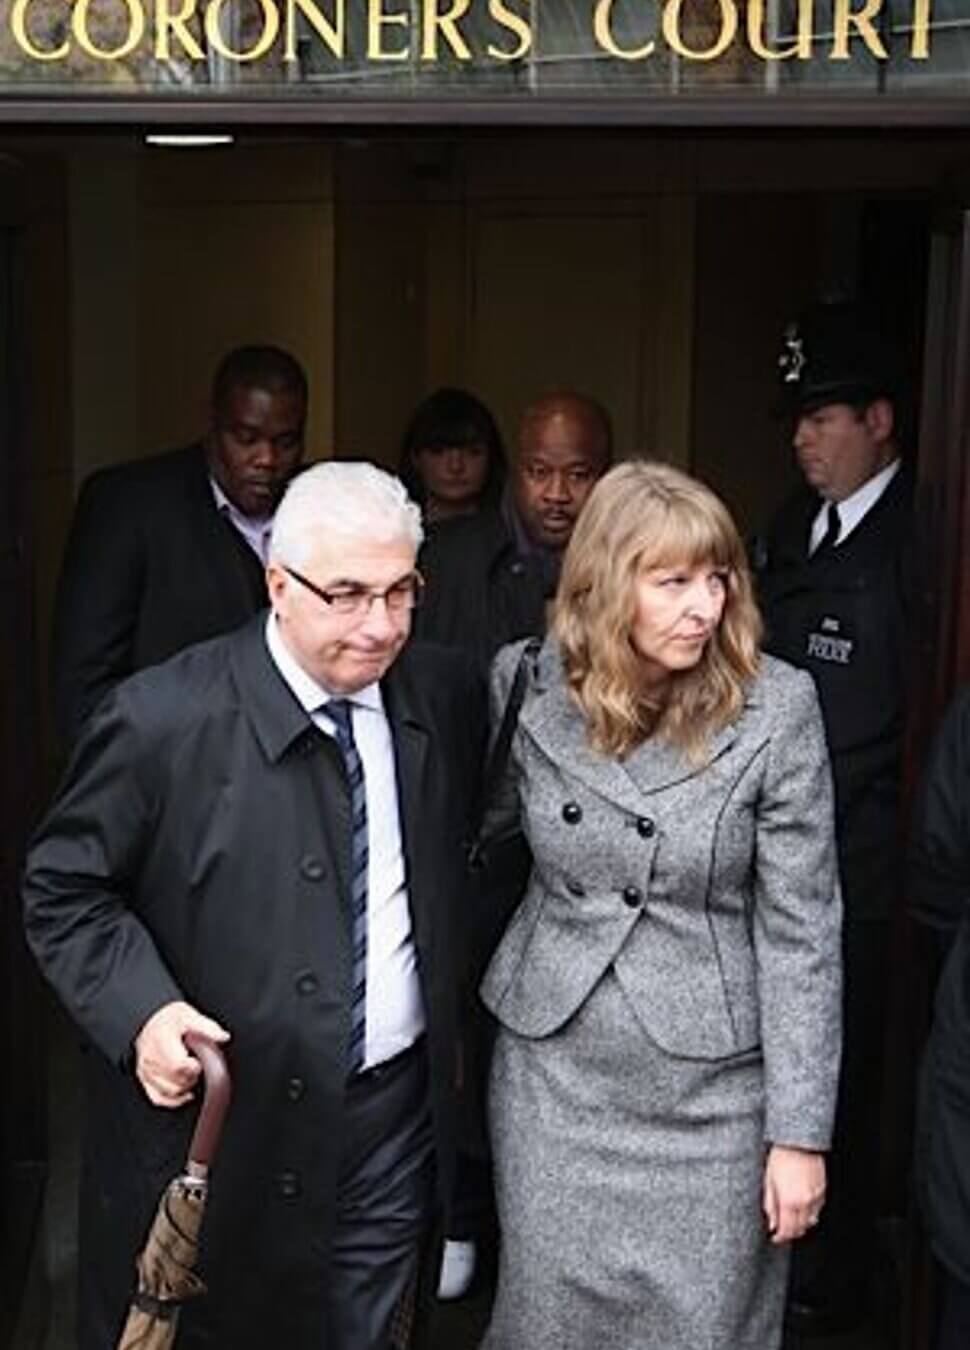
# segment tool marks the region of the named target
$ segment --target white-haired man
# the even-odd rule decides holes
[[[370,465],[327,462],[294,479],[276,513],[267,577],[271,609],[235,634],[194,647],[118,686],[87,724],[61,790],[28,855],[24,886],[27,934],[40,965],[92,1045],[81,1222],[81,1350],[98,1350],[115,1343],[131,1291],[135,1258],[163,1184],[180,1166],[195,1113],[189,1105],[200,1069],[182,1039],[193,1028],[227,1043],[235,1100],[216,1165],[202,1246],[208,1295],[184,1307],[178,1346],[260,1350],[274,1342],[295,1350],[384,1350],[437,1201],[451,1183],[457,1065],[454,899],[461,886],[461,849],[477,781],[485,719],[481,689],[462,657],[406,643],[421,582],[414,563],[421,538],[420,517],[397,480]]]

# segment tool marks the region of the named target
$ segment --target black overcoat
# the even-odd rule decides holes
[[[105,1338],[159,1193],[183,1159],[194,1110],[169,1111],[151,1107],[130,1071],[132,1040],[149,1014],[172,999],[185,999],[230,1029],[234,1101],[212,1182],[203,1249],[210,1295],[187,1309],[179,1345],[324,1350],[328,1340],[321,1312],[341,1129],[350,990],[349,799],[337,748],[314,726],[271,663],[261,616],[234,635],[197,646],[119,685],[87,722],[58,798],[28,852],[24,889],[28,938],[43,970],[92,1044],[88,1057],[92,1087],[82,1215],[82,1263],[91,1291],[82,1303],[82,1350],[107,1350]],[[440,1183],[444,1195],[451,1181],[457,1060],[457,905],[469,805],[476,788],[484,730],[483,691],[462,655],[417,645],[405,649],[382,685],[396,753],[408,891],[426,1011]]]
[[[544,633],[546,625],[544,583],[540,561],[535,555],[520,555],[500,511],[489,509],[469,516],[443,522],[432,529],[418,561],[426,581],[424,599],[416,614],[415,633],[420,637],[474,654],[486,672],[497,649],[510,642]]]
[[[67,544],[56,596],[51,655],[51,677],[56,725],[65,746],[73,743],[83,720],[111,686],[146,666],[161,662],[187,646],[233,630],[267,604],[262,565],[251,548],[216,507],[203,447],[197,445],[102,470],[87,479],[80,493]]]

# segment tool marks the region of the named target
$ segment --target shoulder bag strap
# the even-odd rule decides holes
[[[482,828],[486,814],[506,771],[512,740],[524,698],[531,670],[541,648],[542,640],[536,636],[526,642],[519,659],[498,730],[487,759],[484,771],[478,809],[475,816],[475,827],[469,849],[469,861],[473,866],[479,861],[483,849]]]

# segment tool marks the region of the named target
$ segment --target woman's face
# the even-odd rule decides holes
[[[414,464],[429,498],[447,507],[469,509],[475,506],[484,488],[488,472],[488,451],[484,445],[473,444],[457,447],[439,447],[422,449],[413,453]]]
[[[648,684],[661,684],[672,674],[693,668],[700,661],[707,643],[720,623],[726,601],[728,573],[724,568],[708,563],[701,565],[642,565],[635,580],[635,610],[630,639],[644,664]]]

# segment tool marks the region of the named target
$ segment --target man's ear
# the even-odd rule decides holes
[[[865,411],[864,418],[867,428],[874,439],[880,442],[885,442],[892,439],[895,429],[895,418],[893,406],[890,400],[885,398],[877,398],[868,405]]]
[[[265,572],[267,591],[273,608],[279,613],[279,603],[282,598],[287,587],[288,579],[284,568],[275,560],[270,559]]]

